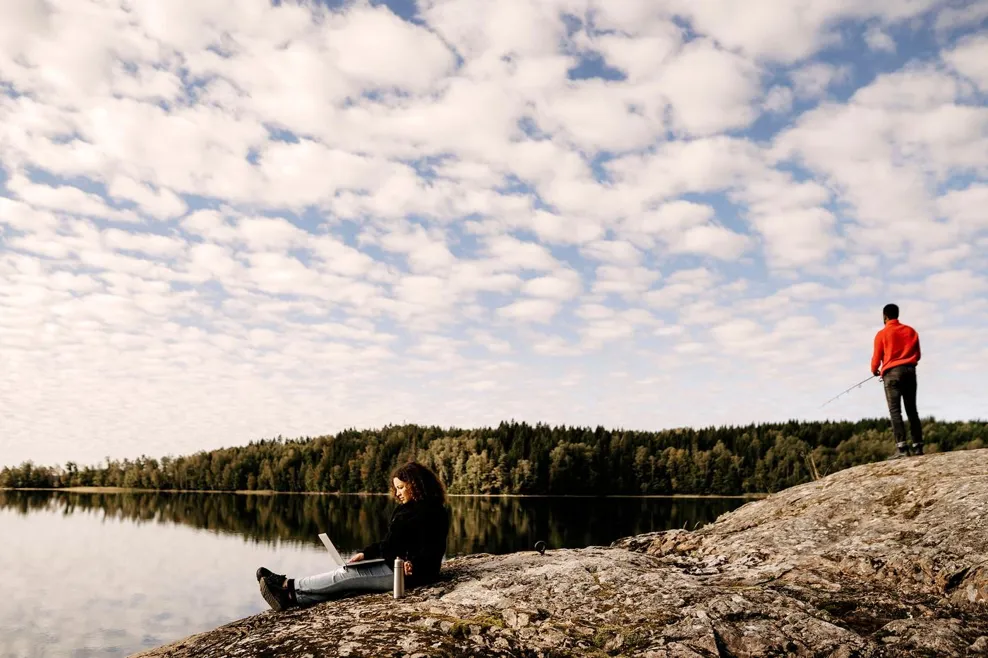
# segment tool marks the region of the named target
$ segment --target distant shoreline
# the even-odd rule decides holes
[[[0,491],[59,491],[77,493],[193,493],[216,494],[262,495],[355,496],[367,497],[374,496],[390,496],[390,493],[366,492],[283,492],[271,490],[196,490],[174,489],[152,489],[113,487],[96,487],[22,488],[0,487]],[[760,494],[725,495],[655,494],[649,495],[615,494],[607,495],[561,494],[446,494],[451,498],[589,498],[668,499],[740,499],[755,500],[764,498],[771,494]]]

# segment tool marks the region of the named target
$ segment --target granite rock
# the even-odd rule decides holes
[[[145,653],[146,658],[216,656],[487,657],[640,656],[651,658],[790,656],[856,658],[895,656],[988,656],[988,449],[924,456],[851,468],[748,504],[696,531],[674,530],[622,539],[610,547],[460,557],[445,563],[442,580],[396,601],[388,595],[364,595],[282,613],[262,613]]]

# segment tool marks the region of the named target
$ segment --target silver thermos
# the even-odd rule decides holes
[[[403,597],[405,592],[404,569],[404,561],[399,557],[395,559],[394,566],[394,574],[393,595],[396,600]]]

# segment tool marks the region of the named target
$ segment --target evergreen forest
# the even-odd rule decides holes
[[[641,431],[504,422],[493,428],[461,429],[399,424],[374,430],[345,430],[330,436],[262,439],[244,446],[197,452],[191,455],[106,460],[96,465],[41,466],[29,462],[0,470],[0,488],[118,487],[153,490],[384,493],[392,470],[411,458],[432,467],[453,494],[639,495],[732,495],[770,493],[853,466],[884,459],[895,450],[887,418],[834,422],[791,422],[730,427]],[[988,442],[988,421],[944,422],[929,417],[922,424],[927,452],[983,448]]]

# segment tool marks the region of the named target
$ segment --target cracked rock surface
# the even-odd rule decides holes
[[[444,564],[442,581],[395,602],[389,595],[365,595],[283,613],[264,612],[139,655],[149,658],[215,656],[360,657],[503,656],[558,658],[565,656],[641,656],[653,658],[789,656],[879,657],[890,656],[988,656],[988,449],[932,455],[856,467],[748,504],[695,532],[676,530],[626,538],[606,547],[456,558]]]

